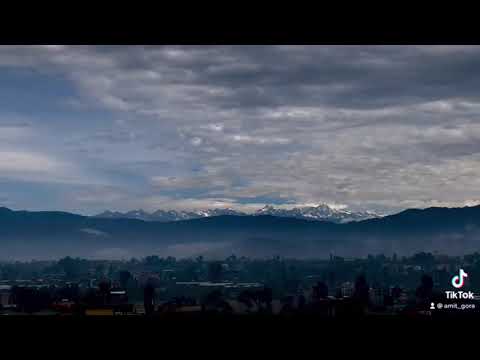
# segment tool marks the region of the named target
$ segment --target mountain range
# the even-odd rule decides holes
[[[106,211],[95,216],[99,218],[122,219],[135,219],[147,221],[153,221],[166,222],[193,219],[216,216],[227,215],[246,216],[250,215],[254,216],[267,215],[282,217],[288,217],[300,219],[313,220],[328,221],[336,223],[343,223],[381,217],[380,215],[369,211],[352,211],[344,209],[336,209],[331,207],[326,204],[321,204],[317,206],[301,207],[295,207],[291,209],[286,209],[276,208],[270,205],[267,205],[251,214],[249,214],[231,209],[209,209],[193,211],[171,210],[159,210],[150,213],[140,209],[121,213],[123,212]]]
[[[363,256],[380,253],[406,255],[422,251],[438,251],[452,255],[468,253],[480,250],[480,205],[476,207],[412,209],[384,217],[344,223],[317,221],[277,216],[223,215],[167,222],[91,217],[62,212],[40,211],[14,211],[7,208],[0,208],[0,260],[57,258],[66,255],[93,258],[126,258],[150,255],[185,257],[202,255],[206,257],[224,257],[232,254],[259,257],[281,256],[298,258],[327,257],[331,254],[342,256]]]

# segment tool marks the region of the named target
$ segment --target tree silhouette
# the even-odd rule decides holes
[[[109,301],[111,285],[111,283],[109,280],[105,279],[101,281],[100,281],[98,285],[99,293],[102,300],[103,305],[106,305]]]
[[[355,281],[353,298],[363,304],[367,305],[369,300],[369,288],[368,284],[364,275],[359,275],[356,279]]]
[[[150,283],[147,283],[144,289],[144,302],[145,314],[148,315],[152,315],[154,312],[154,307],[155,301],[154,296],[155,290],[154,286]]]
[[[304,295],[302,294],[300,294],[298,298],[298,309],[301,313],[302,312],[305,310],[306,304],[306,299]]]
[[[13,298],[18,310],[25,312],[30,314],[45,309],[49,306],[51,300],[48,292],[33,288],[25,287],[14,286],[12,289],[12,294]]]
[[[125,289],[126,287],[127,289],[128,282],[132,277],[131,273],[128,271],[120,271],[119,274],[119,278],[120,286]]]
[[[209,280],[212,282],[217,282],[221,281],[222,277],[223,268],[222,267],[222,263],[220,262],[213,262],[209,264],[208,268],[208,272]]]
[[[328,286],[323,282],[319,281],[312,289],[312,300],[317,301],[328,297]]]
[[[256,302],[254,294],[249,290],[244,290],[238,295],[237,300],[246,305],[248,309],[252,309],[251,308]]]
[[[65,273],[66,277],[69,279],[73,279],[80,275],[82,268],[80,259],[74,259],[68,256],[58,261],[58,265],[62,268]]]
[[[259,291],[258,296],[262,311],[269,313],[273,312],[272,311],[272,307],[273,293],[272,289],[268,287],[264,287],[264,289]]]
[[[221,291],[217,289],[209,293],[205,299],[203,303],[203,309],[209,311],[219,311],[223,312],[232,311],[231,307],[230,306],[225,300]]]
[[[366,280],[366,277],[362,274],[357,277],[355,281],[354,290],[351,304],[354,315],[363,315],[369,303],[369,286]]]
[[[402,293],[402,290],[398,285],[396,286],[392,289],[392,295],[393,299],[397,299],[400,298],[400,297]]]
[[[433,285],[434,285],[432,277],[428,275],[423,275],[421,279],[421,284],[417,287],[416,292],[417,304],[423,307],[427,304],[430,303],[433,297]]]

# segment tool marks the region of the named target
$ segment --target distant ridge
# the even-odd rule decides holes
[[[130,211],[123,213],[108,210],[95,216],[101,218],[121,218],[138,219],[146,221],[153,221],[166,222],[200,218],[224,215],[251,216],[271,215],[281,217],[287,217],[317,221],[328,221],[338,223],[344,223],[354,221],[359,221],[367,219],[380,217],[380,215],[373,212],[350,211],[345,209],[335,209],[325,204],[321,204],[317,206],[301,207],[297,207],[290,209],[275,208],[274,206],[267,205],[251,214],[246,213],[227,208],[225,209],[209,209],[193,211],[171,210],[160,210],[150,213],[141,209]]]
[[[445,208],[409,209],[394,215],[354,222],[338,223],[269,215],[221,215],[167,222],[145,221],[138,219],[93,217],[53,211],[13,211],[7,208],[0,208],[0,260],[56,258],[67,255],[97,258],[127,258],[151,255],[185,257],[201,255],[211,257],[235,254],[256,257],[282,256],[299,258],[312,257],[328,257],[331,253],[341,256],[365,256],[369,254],[387,253],[410,254],[421,251],[439,251],[453,255],[480,251],[480,206],[459,208]]]

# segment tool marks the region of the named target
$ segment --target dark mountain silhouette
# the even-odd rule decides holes
[[[223,256],[232,254],[262,257],[278,255],[292,257],[326,257],[331,253],[340,256],[364,256],[368,254],[387,253],[409,254],[420,251],[436,251],[457,254],[480,250],[480,206],[461,208],[430,208],[422,210],[411,209],[386,217],[342,224],[272,216],[239,216],[227,215],[163,223],[129,219],[110,219],[83,216],[62,212],[41,212],[15,211],[0,207],[0,233],[1,259],[11,259],[50,258],[67,255],[106,258],[126,258],[153,254],[179,256]]]

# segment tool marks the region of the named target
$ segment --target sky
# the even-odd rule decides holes
[[[132,210],[227,208],[252,211],[267,204],[289,207],[326,203],[334,206],[385,212],[433,206],[472,206],[480,203],[480,46],[84,46],[36,45],[32,46],[0,46],[0,205],[15,209],[68,211],[91,215],[107,210],[127,211]]]

